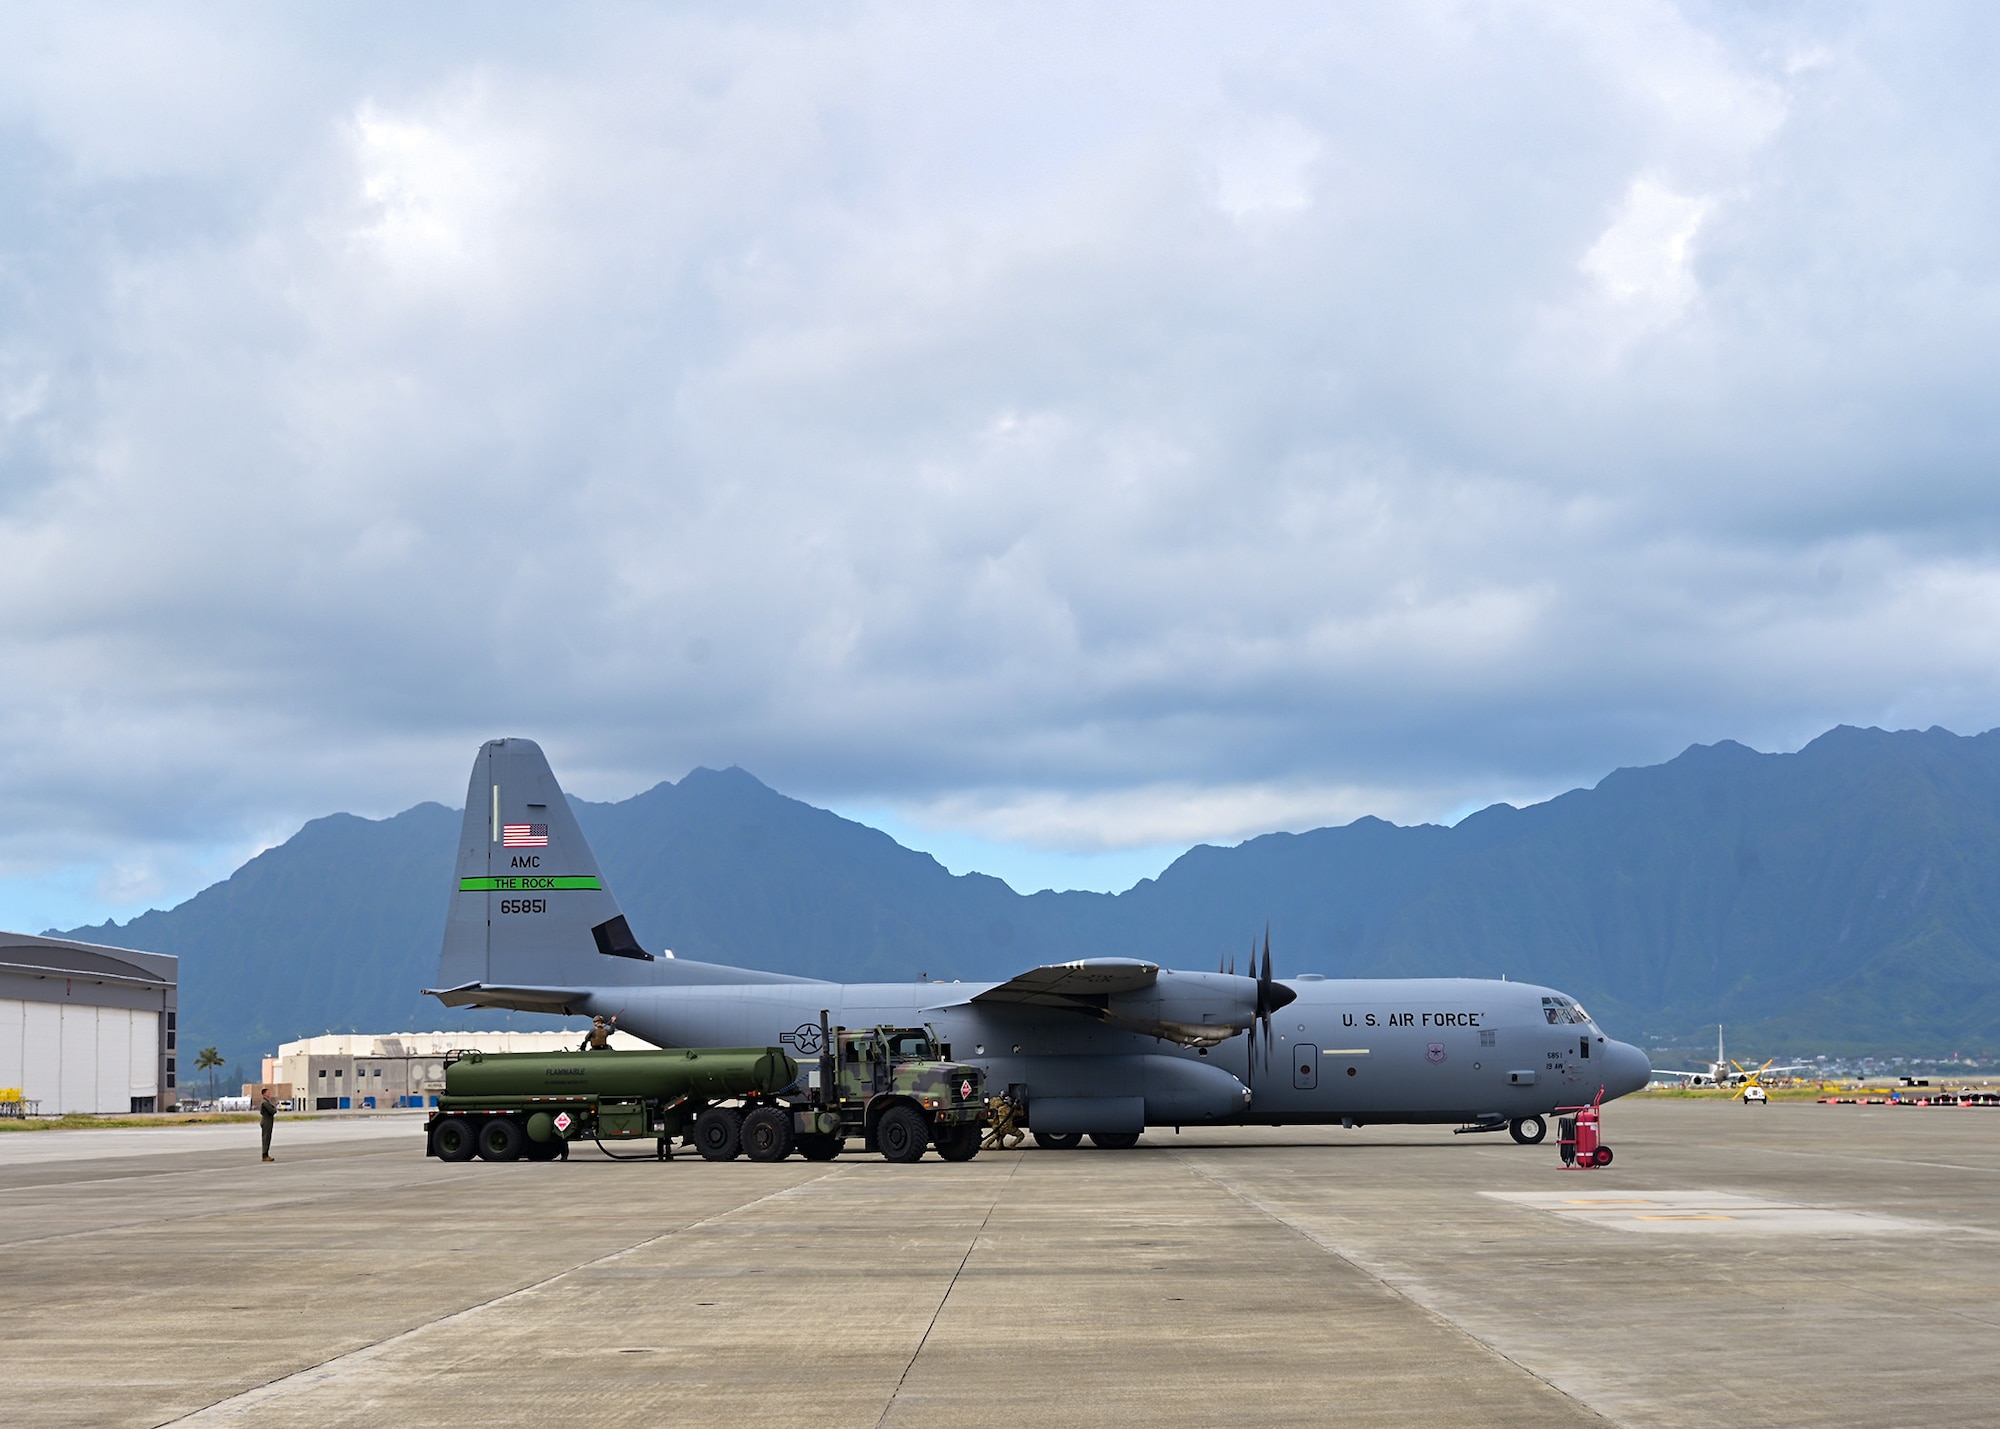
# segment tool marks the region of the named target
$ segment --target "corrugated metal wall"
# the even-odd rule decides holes
[[[26,1098],[40,1102],[41,1113],[76,1112],[127,1113],[134,1097],[157,1097],[160,1013],[146,1010],[0,999],[0,1086],[20,1086]]]

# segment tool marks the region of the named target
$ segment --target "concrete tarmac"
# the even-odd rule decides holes
[[[707,1425],[1713,1425],[1923,1425],[1992,1422],[2000,1395],[2000,1111],[1656,1102],[1609,1107],[1610,1169],[1562,1172],[1554,1148],[1412,1127],[1153,1132],[1133,1151],[987,1152],[968,1165],[893,1166],[855,1151],[829,1164],[608,1163],[587,1149],[567,1163],[448,1166],[423,1158],[417,1118],[280,1122],[275,1165],[258,1163],[256,1127],[0,1135],[0,1403],[36,1425]]]

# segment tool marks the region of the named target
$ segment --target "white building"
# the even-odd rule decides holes
[[[263,1084],[291,1086],[294,1101],[305,1109],[327,1110],[431,1106],[444,1089],[446,1056],[451,1053],[470,1050],[498,1053],[576,1050],[584,1035],[583,1029],[568,1031],[520,1032],[440,1032],[385,1034],[326,1034],[281,1044],[277,1056],[262,1059]],[[613,1032],[611,1046],[625,1050],[651,1048],[652,1044],[622,1032]]]
[[[168,1109],[176,1103],[177,957],[29,935],[0,932],[0,1087],[18,1087],[44,1116],[73,1112],[122,1114]]]

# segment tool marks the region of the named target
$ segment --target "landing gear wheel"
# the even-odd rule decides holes
[[[736,1111],[725,1107],[711,1107],[702,1113],[694,1124],[693,1139],[699,1154],[705,1159],[719,1162],[733,1160],[741,1153],[740,1135],[741,1121]]]
[[[1509,1129],[1513,1140],[1519,1144],[1530,1145],[1539,1144],[1546,1136],[1547,1126],[1543,1117],[1538,1115],[1529,1117],[1513,1119]]]
[[[1140,1138],[1140,1133],[1107,1133],[1090,1133],[1090,1140],[1100,1149],[1113,1150],[1131,1149],[1136,1146]]]
[[[491,1162],[505,1162],[519,1159],[525,1139],[522,1129],[512,1120],[502,1117],[496,1117],[483,1122],[478,1131],[476,1141],[478,1155]]]
[[[1594,1164],[1598,1167],[1606,1167],[1613,1163],[1613,1151],[1607,1146],[1600,1146],[1595,1151],[1593,1155]]]
[[[451,1117],[440,1121],[433,1135],[433,1144],[439,1160],[454,1163],[469,1161],[476,1154],[477,1146],[470,1126],[461,1118]]]
[[[836,1158],[843,1148],[842,1140],[835,1136],[819,1133],[806,1133],[795,1137],[795,1148],[804,1160],[820,1162],[829,1161]]]
[[[794,1144],[791,1114],[783,1108],[766,1106],[757,1108],[744,1117],[740,1133],[741,1149],[749,1159],[759,1162],[779,1162],[791,1154]]]
[[[1064,1133],[1060,1134],[1036,1131],[1032,1133],[1038,1147],[1051,1150],[1071,1150],[1079,1147],[1082,1140],[1082,1133]]]
[[[985,1129],[976,1123],[966,1123],[945,1130],[934,1139],[939,1155],[945,1160],[951,1162],[964,1162],[973,1159],[980,1151]]]
[[[930,1138],[929,1129],[923,1117],[911,1107],[898,1105],[884,1112],[876,1126],[876,1144],[886,1160],[901,1163],[914,1163],[922,1158]]]

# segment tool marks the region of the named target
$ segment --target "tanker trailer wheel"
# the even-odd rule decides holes
[[[448,1116],[439,1123],[433,1135],[433,1143],[438,1160],[455,1163],[468,1161],[475,1155],[477,1147],[471,1128],[463,1119]]]
[[[973,1159],[981,1148],[985,1129],[977,1123],[964,1123],[946,1130],[934,1140],[940,1156],[948,1162],[964,1162]]]
[[[696,1119],[693,1131],[693,1138],[700,1155],[705,1159],[718,1162],[732,1160],[741,1152],[740,1119],[735,1110],[725,1107],[710,1107]]]
[[[516,1160],[521,1156],[525,1138],[520,1126],[504,1116],[487,1119],[480,1127],[477,1136],[477,1151],[482,1158],[492,1162],[504,1162]]]
[[[1545,1138],[1547,1127],[1543,1117],[1538,1115],[1529,1117],[1513,1119],[1509,1128],[1512,1139],[1519,1144],[1528,1145],[1539,1144]]]
[[[1038,1147],[1051,1150],[1071,1150],[1080,1147],[1083,1133],[1053,1133],[1034,1131],[1033,1136]]]
[[[820,1133],[806,1133],[795,1137],[795,1147],[805,1160],[821,1162],[835,1159],[843,1149],[842,1139],[836,1136]]]
[[[1136,1146],[1140,1138],[1140,1133],[1090,1133],[1090,1139],[1099,1149],[1116,1150],[1130,1149]]]
[[[930,1138],[929,1129],[922,1115],[909,1106],[899,1105],[886,1110],[876,1125],[876,1140],[878,1148],[886,1160],[901,1163],[915,1163],[923,1157]]]
[[[749,1159],[760,1162],[774,1162],[784,1160],[793,1150],[794,1139],[790,1113],[782,1107],[758,1107],[743,1118],[740,1134],[742,1149]]]

